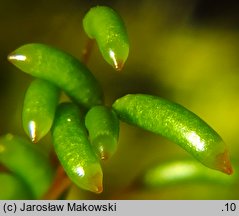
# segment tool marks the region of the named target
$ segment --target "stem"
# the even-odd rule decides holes
[[[64,192],[69,188],[72,182],[71,181],[66,175],[64,170],[61,165],[59,165],[56,172],[55,178],[51,186],[44,196],[40,199],[49,200],[54,200],[59,198],[62,194]]]
[[[82,64],[83,62],[86,66],[88,62],[92,53],[93,48],[95,41],[91,39],[88,39],[82,52]]]
[[[7,170],[9,169],[4,166],[4,165],[0,165],[0,172],[7,172],[7,173],[11,171]]]

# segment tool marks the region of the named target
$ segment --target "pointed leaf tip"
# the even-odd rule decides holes
[[[37,142],[37,141],[36,137],[32,137],[31,140],[35,145]]]
[[[216,165],[217,169],[229,175],[231,175],[233,173],[233,169],[230,161],[229,155],[227,149],[224,153],[218,154],[218,155],[216,159]]]
[[[103,160],[107,160],[109,158],[107,154],[104,154],[103,151],[100,155],[100,159]]]
[[[103,192],[103,188],[101,184],[100,186],[97,187],[95,191],[98,195],[99,194]]]
[[[124,62],[120,60],[116,62],[118,63],[115,65],[115,70],[117,71],[121,71],[124,65]]]
[[[98,194],[102,192],[103,191],[102,178],[102,173],[98,173],[94,176],[92,176],[92,186],[91,191],[96,193]]]
[[[99,182],[94,182],[97,184],[90,186],[92,187],[88,189],[93,192],[98,194],[102,193],[103,189],[102,182],[101,181]]]
[[[10,53],[7,57],[8,61],[12,62],[15,61],[24,61],[28,58],[24,55],[14,53]]]
[[[121,71],[124,65],[124,61],[120,59],[119,59],[115,56],[115,52],[111,50],[110,49],[109,54],[110,58],[112,62],[111,64],[114,68],[116,71]]]

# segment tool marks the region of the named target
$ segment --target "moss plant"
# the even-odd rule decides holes
[[[233,173],[227,148],[221,137],[205,122],[191,111],[178,104],[156,96],[139,94],[130,94],[116,100],[111,107],[105,107],[102,89],[98,81],[84,63],[62,50],[45,44],[31,43],[19,47],[8,56],[8,60],[23,72],[38,78],[31,85],[26,93],[22,117],[24,129],[34,143],[51,131],[55,152],[63,168],[67,175],[58,173],[53,181],[53,171],[47,166],[48,160],[32,148],[22,139],[13,135],[3,136],[0,140],[0,161],[12,174],[20,177],[32,191],[34,198],[44,197],[57,199],[61,193],[67,189],[72,182],[82,189],[101,194],[103,190],[102,181],[104,176],[99,159],[109,159],[117,150],[119,134],[119,120],[163,136],[180,146],[205,166],[229,174]],[[122,19],[113,9],[103,6],[93,7],[85,16],[83,22],[85,32],[91,39],[95,39],[104,59],[117,70],[121,70],[127,60],[129,49],[129,42],[126,28]],[[177,182],[176,178],[172,179],[165,177],[164,172],[173,172],[174,163],[160,165],[154,169],[145,172],[140,181],[143,185],[156,187]],[[194,174],[189,174],[191,179],[203,178],[213,183],[218,181],[217,177],[211,178],[210,171],[204,172],[207,168],[190,161],[189,163],[183,162],[179,165],[186,168],[181,170],[185,172],[193,167]],[[72,102],[58,104],[59,94],[61,90],[67,94]],[[14,187],[22,183],[11,177]],[[67,182],[60,190],[56,192],[61,182]],[[218,174],[220,183],[227,178]],[[36,172],[32,172],[37,164],[41,165]],[[15,154],[19,155],[19,164],[14,157]],[[35,181],[39,182],[40,187],[35,187]],[[0,180],[6,182],[5,178],[11,178],[4,176],[4,180]],[[68,178],[72,181],[63,181]],[[50,193],[49,197],[43,196]]]

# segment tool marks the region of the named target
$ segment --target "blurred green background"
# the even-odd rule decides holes
[[[0,41],[1,46],[0,57],[0,135],[10,132],[24,136],[21,120],[21,110],[25,92],[32,78],[17,69],[7,61],[7,56],[11,51],[24,44],[34,42],[46,43],[55,46],[68,52],[80,59],[87,39],[82,27],[82,18],[89,8],[98,4],[112,6],[123,18],[127,27],[130,41],[130,55],[122,72],[115,72],[103,59],[95,45],[88,66],[101,83],[105,93],[106,104],[110,106],[115,99],[129,93],[146,93],[160,96],[181,104],[200,116],[219,133],[227,144],[233,161],[234,172],[238,173],[239,151],[239,125],[239,42],[238,38],[239,5],[238,1],[172,0],[150,0],[128,1],[124,0],[106,1],[66,0],[40,0],[36,1],[22,0],[0,0],[0,24],[1,28]],[[121,123],[119,148],[115,156],[109,161],[102,164],[104,172],[104,192],[100,195],[96,195],[83,191],[73,186],[65,198],[74,199],[239,199],[238,185],[208,184],[202,181],[182,183],[167,185],[151,190],[141,188],[132,190],[128,189],[138,177],[152,165],[185,159],[193,159],[189,154],[173,143],[161,137],[134,127]],[[39,143],[48,151],[51,147],[49,135]],[[212,175],[216,172],[212,170]]]

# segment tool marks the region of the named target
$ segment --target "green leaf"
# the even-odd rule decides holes
[[[56,108],[59,98],[59,94],[60,90],[54,85],[47,81],[39,79],[35,79],[31,84],[27,90],[24,101],[22,116],[23,127],[25,131],[32,141],[35,143],[37,142],[49,132],[53,122]]]
[[[79,110],[77,106],[71,103],[63,103],[58,106],[55,119],[52,130],[53,142],[55,149],[57,155],[63,167],[67,174],[74,183],[79,187],[97,193],[101,193],[103,189],[102,188],[102,180],[103,176],[100,164],[88,139],[85,126],[82,118],[80,118],[80,114]]]
[[[142,94],[129,94],[115,101],[113,107],[120,119],[128,123],[138,126],[147,130],[161,135],[178,144],[179,145],[206,166],[224,172],[227,174],[232,174],[232,169],[229,158],[227,148],[221,137],[206,123],[196,115],[182,106],[159,97]]]
[[[44,44],[34,43],[32,44],[27,44],[20,47],[14,51],[8,56],[8,60],[21,70],[35,77],[39,78],[44,79],[56,85],[63,90],[77,103],[89,108],[92,106],[101,104],[103,100],[103,94],[98,82],[89,70],[79,61],[75,58],[69,54],[56,48]]]
[[[97,154],[102,160],[105,160],[111,157],[115,152],[117,148],[119,133],[119,122],[118,118],[114,112],[109,108],[104,106],[96,106],[92,108],[91,108],[86,115],[85,119],[85,123],[86,127],[88,130],[91,143]]]
[[[120,16],[112,9],[108,7],[104,6],[97,6],[90,9],[85,16],[83,20],[83,26],[86,33],[89,37],[96,40],[102,55],[105,60],[117,70],[121,70],[124,64],[128,57],[129,51],[129,46],[128,37],[124,23]]]

